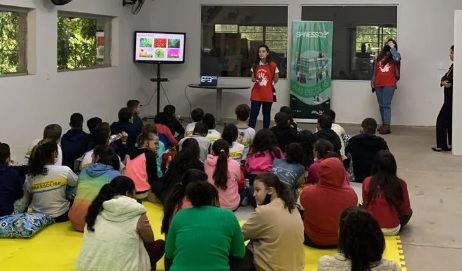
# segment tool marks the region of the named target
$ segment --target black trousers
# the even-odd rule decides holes
[[[442,107],[438,115],[436,125],[436,132],[437,148],[448,149],[451,144],[452,146],[452,104],[453,104],[452,100],[453,88],[444,88],[444,102]]]

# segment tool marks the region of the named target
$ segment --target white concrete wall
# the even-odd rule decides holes
[[[460,57],[462,50],[462,10],[456,10],[455,13],[454,26],[455,24],[454,37],[454,47],[455,57],[454,66],[455,74],[454,72],[453,106],[453,154],[458,155],[462,155],[462,123],[459,116],[462,116],[462,77],[459,71],[460,67],[462,67],[462,57]]]
[[[146,94],[139,90],[141,81],[145,80],[132,60],[133,29],[142,27],[149,17],[148,13],[132,16],[127,8],[122,8],[121,1],[107,0],[76,0],[67,5],[59,7],[52,5],[50,1],[40,0],[1,0],[0,5],[5,5],[30,8],[32,11],[29,18],[28,57],[31,75],[0,78],[0,90],[1,94],[0,105],[0,141],[9,143],[13,153],[13,158],[21,161],[27,147],[33,139],[41,137],[44,126],[51,123],[59,123],[63,128],[63,132],[68,130],[69,115],[75,112],[81,112],[86,119],[95,116],[99,116],[104,120],[110,122],[117,119],[117,112],[125,103],[128,98],[136,98],[145,99]],[[61,10],[111,16],[117,17],[113,26],[113,67],[81,71],[63,72],[57,72],[57,10]]]
[[[439,85],[439,79],[449,66],[448,49],[453,42],[454,18],[454,9],[462,9],[462,1],[458,0],[435,1],[429,0],[358,0],[353,1],[343,0],[330,1],[316,0],[214,0],[157,0],[153,2],[147,1],[146,8],[150,8],[150,30],[177,31],[187,33],[186,63],[182,65],[163,65],[163,75],[172,81],[164,84],[169,99],[181,114],[189,114],[189,105],[184,93],[185,85],[198,81],[200,64],[201,20],[201,5],[288,5],[289,29],[293,20],[300,20],[302,5],[398,5],[398,43],[403,58],[402,63],[401,79],[393,103],[392,124],[431,126],[435,124],[436,117],[443,100],[443,95]],[[369,81],[346,81],[338,80],[333,82],[333,92],[332,105],[338,116],[338,122],[351,123],[360,123],[364,117],[372,116],[379,119],[378,108],[375,96],[371,94]],[[234,109],[237,104],[249,102],[249,89],[224,93],[224,117],[234,118]],[[186,91],[194,106],[199,106],[210,112],[214,112],[215,98],[213,91],[192,89]],[[289,84],[287,80],[281,80],[277,85],[278,98],[279,102],[273,106],[273,111],[277,111],[280,106],[289,104]],[[250,85],[250,80],[245,78],[220,78],[220,82]],[[153,73],[154,68],[141,67],[146,77]],[[149,108],[155,112],[155,105]],[[166,100],[163,96],[162,101],[164,106]]]

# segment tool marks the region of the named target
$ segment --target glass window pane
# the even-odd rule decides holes
[[[251,68],[257,56],[257,50],[259,45],[266,43],[270,48],[273,58],[277,62],[280,73],[280,77],[286,77],[287,71],[287,52],[288,10],[286,6],[202,6],[201,20],[202,32],[201,57],[201,73],[216,73],[220,76],[225,77],[249,77]]]
[[[57,43],[58,49],[58,70],[71,70],[110,66],[110,18],[95,16],[93,17],[64,14],[60,14],[58,18],[58,39]]]
[[[365,80],[370,80],[372,73],[372,65],[374,58],[387,40],[390,38],[396,39],[397,35],[396,25],[397,25],[397,6],[304,6],[302,9],[302,20],[325,21],[333,21],[334,27],[332,69],[332,75],[333,79]],[[374,14],[374,16],[364,16],[364,14]]]
[[[26,12],[14,12],[6,10],[0,10],[0,76],[8,74],[19,73],[27,73],[26,50],[27,22],[27,16]]]

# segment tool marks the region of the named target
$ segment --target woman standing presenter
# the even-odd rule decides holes
[[[279,71],[276,63],[269,58],[269,48],[265,45],[260,45],[258,49],[258,56],[252,68],[252,75],[251,80],[255,83],[251,92],[251,109],[249,121],[249,127],[255,128],[258,115],[259,115],[260,107],[262,107],[263,119],[263,128],[269,128],[271,120],[271,111],[272,103],[277,101],[276,100],[274,85],[278,81],[279,75]]]
[[[444,102],[440,111],[437,118],[436,127],[436,134],[437,146],[432,148],[433,150],[438,152],[443,151],[451,151],[452,139],[452,117],[453,83],[453,63],[449,69],[446,73],[441,79],[440,86],[444,88]],[[451,61],[455,60],[454,59],[454,46],[451,46],[449,56]]]
[[[391,104],[394,93],[397,87],[397,82],[400,78],[400,64],[401,58],[396,41],[392,39],[389,39],[384,47],[379,54],[375,62],[373,77],[371,81],[372,90],[375,91],[379,105],[382,120],[382,124],[378,130],[380,134],[387,134],[391,133],[390,125],[391,121]]]

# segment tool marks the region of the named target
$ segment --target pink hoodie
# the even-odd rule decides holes
[[[214,182],[213,176],[217,163],[218,157],[211,154],[209,154],[204,164],[204,169],[208,177],[208,182],[216,187],[219,193],[219,199],[221,208],[226,208],[231,210],[235,210],[239,207],[240,197],[238,191],[238,181],[240,177],[240,166],[238,162],[233,159],[228,159],[228,173],[227,188],[228,189],[224,190],[215,186],[215,181]]]

